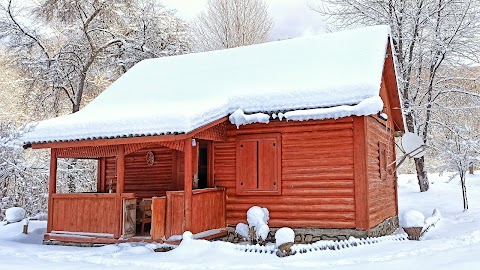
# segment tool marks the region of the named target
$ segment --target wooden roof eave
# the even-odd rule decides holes
[[[390,42],[387,48],[387,55],[384,66],[383,75],[387,89],[388,97],[391,108],[392,115],[392,119],[395,127],[395,131],[405,132],[405,129],[401,103],[399,93],[396,77],[395,67],[394,65]]]
[[[84,140],[80,140],[59,142],[37,143],[32,143],[31,145],[32,149],[57,148],[77,147],[96,146],[104,146],[117,145],[134,144],[149,143],[164,142],[182,140],[190,138],[194,138],[197,134],[201,133],[211,128],[228,120],[228,117],[223,117],[219,119],[197,129],[185,134],[171,134],[167,135],[147,136],[127,137],[123,138],[105,139]]]

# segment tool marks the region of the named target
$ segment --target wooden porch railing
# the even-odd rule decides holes
[[[77,194],[52,194],[51,210],[49,208],[49,215],[52,215],[52,223],[49,227],[49,231],[80,232],[90,233],[109,234],[114,235],[119,229],[118,219],[121,214],[121,201],[116,194],[100,193],[79,193]],[[122,194],[122,197],[134,196],[132,194]]]
[[[192,190],[192,228],[191,230],[193,234],[215,229],[223,228],[226,226],[225,219],[225,189],[221,188],[210,188],[206,189]],[[164,238],[168,239],[171,235],[180,235],[185,231],[184,216],[184,191],[167,191],[166,197],[153,198],[152,211],[153,209],[152,224],[152,239],[156,240]]]

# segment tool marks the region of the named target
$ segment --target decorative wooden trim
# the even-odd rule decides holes
[[[180,134],[176,135],[163,135],[153,136],[133,137],[110,139],[100,139],[88,140],[72,141],[62,142],[40,143],[36,143],[32,144],[32,149],[53,148],[77,147],[90,146],[105,146],[126,144],[149,143],[153,143],[165,141],[184,140],[187,136],[184,134]]]
[[[56,158],[94,158],[107,157],[111,157],[115,156],[117,152],[117,148],[114,146],[86,146],[82,147],[75,147],[57,148],[56,153]]]
[[[57,170],[57,166],[56,149],[51,149],[50,161],[50,165],[49,186],[49,190],[48,211],[47,232],[51,232],[53,228],[53,217],[54,213],[53,208],[53,195],[56,194],[56,184]]]
[[[184,171],[185,169],[184,182],[184,211],[185,223],[184,230],[186,231],[191,230],[192,224],[192,190],[193,176],[192,163],[193,149],[192,145],[191,138],[187,138],[189,139],[185,139],[185,144],[184,149],[185,153],[184,162],[185,166]]]
[[[366,140],[367,136],[366,121],[366,117],[363,116],[359,117],[354,117],[353,127],[354,151],[354,172],[355,194],[355,224],[356,228],[368,231],[370,230],[369,221],[369,191],[367,175],[367,149]]]
[[[198,134],[202,132],[218,125],[222,123],[226,123],[227,119],[228,121],[228,116],[224,117],[223,117],[213,122],[190,132],[185,135],[189,136],[194,137]]]
[[[212,141],[225,141],[227,138],[227,126],[226,121],[224,121],[208,129],[198,132],[194,135],[194,138]]]
[[[180,151],[184,151],[184,140],[177,140],[175,141],[167,141],[158,143],[158,145],[159,145],[175,150]]]

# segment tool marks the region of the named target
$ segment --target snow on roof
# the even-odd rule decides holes
[[[246,113],[265,112],[283,112],[295,110],[321,108],[357,104],[368,98],[379,96],[383,67],[390,29],[386,26],[374,26],[358,29],[309,37],[298,38],[230,49],[208,52],[144,60],[133,67],[84,108],[76,113],[39,122],[32,131],[25,135],[24,140],[25,144],[91,139],[157,135],[175,133],[187,133],[241,109]],[[362,112],[368,114],[378,113],[377,107]]]

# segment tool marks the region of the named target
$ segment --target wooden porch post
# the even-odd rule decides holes
[[[184,177],[184,215],[185,219],[184,226],[184,231],[190,231],[192,227],[192,189],[193,181],[192,158],[192,154],[193,150],[192,143],[192,138],[187,138],[189,139],[185,139],[184,148],[184,168],[185,172]]]
[[[116,227],[117,229],[114,235],[115,238],[119,238],[122,234],[123,220],[122,193],[124,193],[125,183],[124,179],[125,169],[125,158],[124,145],[119,145],[117,155],[117,164],[116,171],[117,175],[116,192],[117,197],[116,210],[117,215],[116,222]]]
[[[52,231],[53,227],[53,196],[56,192],[56,186],[57,164],[56,149],[52,148],[51,150],[50,165],[49,187],[49,192],[48,211],[48,215],[47,232],[49,233]]]

